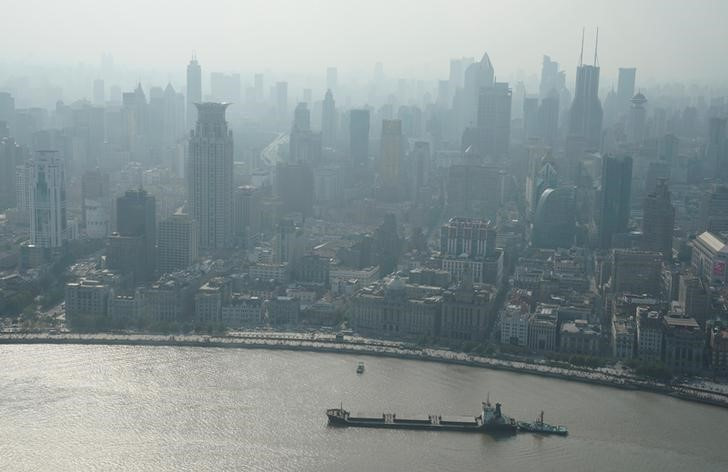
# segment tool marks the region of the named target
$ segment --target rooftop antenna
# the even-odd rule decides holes
[[[597,57],[598,45],[599,29],[597,26],[596,31],[595,47],[594,56],[594,66],[597,67],[598,65],[598,55]]]
[[[583,26],[582,35],[581,48],[579,62],[579,66],[582,66],[583,64],[583,59],[584,39],[585,29]]]

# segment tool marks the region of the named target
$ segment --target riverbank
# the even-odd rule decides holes
[[[61,344],[171,346],[264,349],[277,349],[376,356],[445,363],[501,370],[589,383],[623,389],[639,390],[668,395],[687,400],[728,408],[728,385],[718,384],[699,387],[689,383],[675,383],[667,384],[640,378],[626,372],[608,368],[571,368],[550,366],[546,362],[506,360],[490,357],[478,356],[441,349],[420,348],[397,342],[355,337],[338,338],[332,334],[280,333],[270,332],[241,332],[225,336],[128,334],[92,334],[10,333],[0,334],[0,344]]]

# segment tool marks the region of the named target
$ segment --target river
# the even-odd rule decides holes
[[[621,390],[567,381],[463,366],[377,357],[262,350],[166,347],[53,345],[0,345],[0,470],[17,471],[234,471],[501,471],[506,470],[573,471],[728,471],[728,410],[649,393]],[[505,414],[530,420],[544,409],[546,421],[568,425],[569,437],[542,437],[526,433],[502,439],[479,434],[334,428],[327,426],[324,409],[342,404],[353,412],[414,414],[475,415],[488,392],[492,401],[502,401]],[[363,376],[355,373],[359,359],[367,364]]]

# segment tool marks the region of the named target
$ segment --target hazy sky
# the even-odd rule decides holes
[[[542,54],[548,54],[559,61],[572,79],[578,55],[582,25],[587,28],[585,58],[593,59],[594,27],[600,26],[599,57],[606,83],[620,66],[638,66],[641,80],[656,78],[662,80],[696,79],[713,83],[728,79],[728,0],[381,0],[193,0],[0,0],[3,36],[0,62],[44,63],[98,63],[101,52],[111,52],[117,64],[182,68],[194,49],[205,70],[232,71],[271,70],[321,73],[327,65],[339,66],[341,81],[356,70],[371,71],[375,62],[381,60],[388,76],[446,78],[450,57],[491,55],[497,74],[505,78],[521,70],[528,74],[539,73]]]

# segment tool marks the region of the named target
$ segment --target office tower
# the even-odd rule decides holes
[[[22,164],[22,148],[10,137],[0,137],[0,211],[9,208],[16,208],[16,166]]]
[[[257,187],[246,185],[237,188],[234,193],[233,206],[233,232],[236,239],[245,245],[247,241],[254,237],[259,233],[261,228],[260,203],[260,195]]]
[[[186,135],[185,126],[184,95],[177,93],[171,83],[168,83],[164,90],[163,101],[163,143],[166,148],[174,147],[180,138]]]
[[[465,71],[464,78],[464,87],[457,107],[460,113],[460,129],[477,126],[478,121],[480,93],[482,89],[493,86],[494,82],[494,69],[487,53],[484,54],[480,61],[469,65]]]
[[[107,265],[112,269],[128,275],[132,275],[134,284],[152,279],[155,273],[157,228],[156,223],[156,202],[154,197],[150,195],[144,190],[129,190],[116,200],[116,232],[108,239],[107,254]]]
[[[527,141],[532,138],[536,138],[539,134],[537,130],[538,118],[537,120],[539,101],[537,97],[524,97],[523,104],[523,140]]]
[[[568,187],[548,188],[542,193],[536,208],[533,227],[533,246],[541,248],[569,248],[574,244],[575,230],[575,201],[576,187]]]
[[[241,103],[241,98],[242,84],[240,74],[229,74],[213,72],[210,76],[211,95],[215,101],[231,103]]]
[[[338,84],[338,72],[336,67],[328,67],[326,73],[326,85],[327,89],[333,91],[337,90]]]
[[[382,186],[388,190],[396,190],[400,184],[399,179],[403,149],[401,120],[382,120],[381,149],[377,167],[378,173],[381,180]]]
[[[714,178],[721,179],[728,179],[728,139],[726,136],[726,118],[713,117],[709,119],[708,140],[705,152],[705,163]]]
[[[197,121],[197,110],[194,103],[201,103],[202,97],[201,68],[194,54],[187,68],[187,91],[186,95],[187,101],[187,121],[186,125],[188,130],[192,129]]]
[[[630,101],[635,94],[636,68],[619,68],[617,92],[618,109],[619,113],[624,113],[629,109]]]
[[[182,213],[177,213],[160,222],[158,233],[158,272],[161,274],[167,273],[186,268],[193,264],[198,256],[198,241],[197,226],[196,221],[191,218],[187,215]]]
[[[350,145],[350,153],[352,161],[357,164],[366,164],[369,159],[369,142],[370,120],[370,112],[366,109],[354,109],[350,111],[349,125]]]
[[[646,137],[646,115],[647,113],[645,107],[647,100],[645,96],[639,92],[630,99],[631,106],[628,119],[630,136],[629,137],[632,143],[642,143]]]
[[[670,192],[665,179],[660,179],[654,192],[647,195],[644,200],[643,207],[642,235],[643,241],[643,249],[647,251],[658,252],[662,253],[664,260],[668,261],[672,261],[673,232],[675,217],[675,209],[671,202]]]
[[[82,177],[81,185],[82,203],[82,225],[85,229],[87,237],[94,239],[107,237],[110,231],[111,211],[111,201],[109,179],[109,175],[97,169],[85,171]]]
[[[498,82],[491,86],[481,88],[478,101],[478,109],[477,124],[480,141],[479,151],[482,156],[501,159],[508,154],[510,138],[511,105],[512,93],[507,83]]]
[[[553,147],[557,144],[558,134],[560,106],[559,96],[556,92],[552,92],[551,94],[541,100],[537,113],[537,121],[536,125],[537,135],[543,140],[546,145]]]
[[[199,233],[199,248],[204,249],[218,249],[231,247],[232,241],[233,150],[233,141],[232,130],[229,130],[225,115],[228,104],[209,102],[196,104],[198,120],[189,140],[188,165],[187,173],[189,215],[197,221]]]
[[[335,147],[336,143],[337,121],[337,115],[334,98],[333,99],[332,89],[328,89],[322,104],[322,144],[324,147],[331,148]]]
[[[661,138],[658,142],[658,156],[659,160],[666,162],[669,166],[677,162],[679,151],[679,141],[678,137],[671,133],[668,133]]]
[[[288,82],[277,82],[275,89],[276,110],[278,121],[281,124],[285,123],[288,118]]]
[[[700,226],[699,231],[708,231],[714,233],[728,232],[728,186],[724,185],[714,185],[713,188],[704,195],[700,205]]]
[[[602,160],[601,197],[598,226],[600,248],[607,249],[611,247],[614,234],[625,233],[628,228],[630,209],[632,166],[632,158],[627,156],[621,158],[605,155]]]
[[[397,230],[396,218],[394,214],[390,213],[385,215],[383,223],[375,230],[373,241],[373,248],[376,265],[378,265],[380,270],[380,276],[388,275],[396,270],[402,247],[402,243]]]
[[[601,134],[603,114],[601,103],[598,96],[599,86],[599,75],[600,69],[597,64],[597,49],[595,45],[594,65],[584,65],[581,58],[577,69],[575,90],[570,112],[569,135],[585,138],[588,147],[592,149],[599,149],[601,141]],[[582,39],[582,58],[583,56],[583,37]]]
[[[62,246],[67,237],[67,208],[64,169],[64,163],[56,151],[45,151],[38,151],[28,164],[28,179],[30,219],[30,236],[31,244],[43,248],[58,248]]]
[[[304,254],[305,248],[305,240],[303,228],[298,226],[290,219],[282,219],[279,223],[276,229],[276,234],[274,240],[273,260],[277,263],[288,263],[290,270],[297,266]]]
[[[559,71],[559,63],[551,60],[550,56],[544,55],[542,65],[541,78],[539,86],[539,95],[541,99],[543,99],[555,93],[557,96],[565,86],[565,75],[563,71]]]
[[[412,200],[417,201],[428,198],[423,192],[425,185],[429,182],[429,177],[431,161],[430,143],[425,141],[418,141],[414,144],[414,148],[410,156],[410,168],[408,173],[410,177],[411,193]]]
[[[294,120],[289,139],[289,161],[294,163],[299,162],[304,162],[312,165],[318,163],[321,158],[321,149],[322,145],[320,133],[314,133],[310,127],[310,113],[306,103],[302,102],[297,105],[294,114]]]
[[[105,105],[105,85],[103,79],[96,79],[93,83],[93,103],[96,105]]]
[[[275,172],[274,189],[275,193],[281,201],[283,213],[297,212],[306,217],[313,215],[314,187],[314,179],[311,167],[306,162],[290,163],[279,163],[276,166]]]

